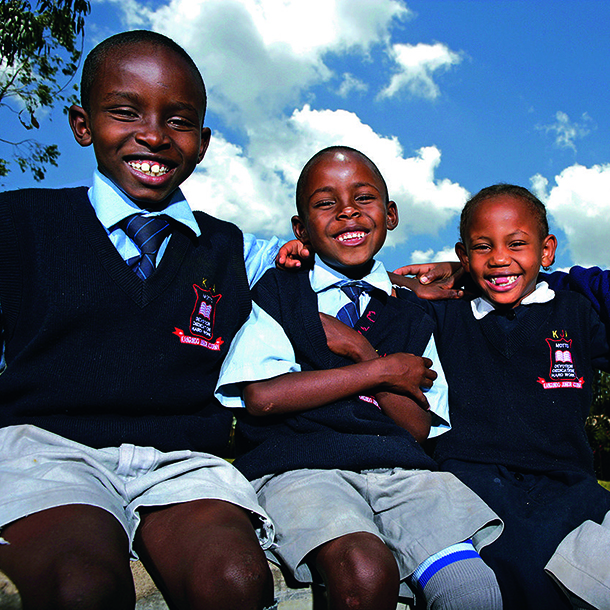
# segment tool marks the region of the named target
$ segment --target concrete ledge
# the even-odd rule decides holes
[[[322,610],[326,605],[322,588],[318,589],[292,582],[288,583],[277,566],[270,564],[274,578],[275,594],[278,601],[278,610]],[[151,578],[139,561],[131,563],[136,589],[136,610],[168,610],[168,606],[154,584]],[[0,610],[22,610],[19,595],[14,585],[4,574],[0,572]],[[412,606],[399,603],[396,610],[406,610]]]

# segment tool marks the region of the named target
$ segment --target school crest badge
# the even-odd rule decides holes
[[[578,377],[574,364],[572,354],[572,339],[568,339],[565,333],[553,332],[553,337],[546,339],[550,352],[550,357],[549,380],[539,377],[537,381],[542,385],[544,389],[571,388],[582,388],[584,381],[583,377]]]
[[[185,333],[182,329],[176,328],[173,334],[177,335],[182,343],[198,345],[214,351],[218,351],[223,343],[221,336],[214,340],[214,323],[217,305],[222,295],[214,293],[195,284],[193,286],[196,297],[195,305],[190,317],[189,332]]]

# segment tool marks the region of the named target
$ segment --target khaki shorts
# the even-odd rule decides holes
[[[128,444],[110,448],[93,449],[31,425],[20,425],[0,428],[0,528],[29,514],[68,504],[86,504],[101,508],[111,513],[123,526],[132,544],[140,520],[138,509],[142,507],[162,506],[202,499],[218,499],[237,505],[250,513],[258,538],[263,548],[270,546],[273,539],[273,526],[268,516],[258,503],[253,487],[231,464],[213,455],[189,451],[161,452],[151,447],[139,447]]]
[[[371,471],[361,473],[339,470],[312,470],[291,471],[253,481],[260,503],[275,523],[277,540],[271,551],[290,568],[296,578],[303,582],[312,582],[312,572],[304,560],[310,552],[329,541],[350,533],[368,532],[378,536],[392,551],[397,561],[401,579],[406,578],[428,557],[454,544],[471,538],[477,550],[495,540],[504,527],[498,516],[475,494],[450,473],[399,469]]]

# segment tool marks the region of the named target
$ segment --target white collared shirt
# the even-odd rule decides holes
[[[555,292],[549,287],[547,282],[543,281],[537,284],[535,290],[524,298],[520,304],[523,305],[527,305],[539,303],[545,303],[550,301],[554,298]],[[496,308],[491,302],[483,297],[479,297],[470,302],[472,310],[475,319],[480,320]]]

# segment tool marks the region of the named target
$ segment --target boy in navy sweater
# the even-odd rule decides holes
[[[301,581],[324,579],[330,608],[395,609],[401,580],[418,586],[429,608],[500,608],[496,578],[475,551],[496,538],[502,526],[486,505],[451,475],[440,473],[419,445],[431,434],[436,436],[448,427],[445,401],[438,393],[443,384],[429,368],[432,360],[411,354],[436,357],[429,318],[418,305],[394,297],[386,271],[374,257],[399,219],[396,204],[388,198],[385,182],[375,165],[358,151],[345,147],[333,147],[317,153],[304,167],[297,185],[297,215],[292,219],[296,238],[309,245],[319,258],[312,271],[293,274],[271,269],[253,289],[257,320],[242,327],[224,364],[218,390],[226,406],[242,406],[241,389],[247,412],[238,414],[238,432],[242,450],[235,464],[254,483],[260,501],[275,522],[277,533],[275,552]],[[353,333],[355,345],[339,348],[342,323],[334,319],[335,314],[359,330]]]
[[[153,32],[133,31],[108,38],[90,53],[83,68],[82,105],[70,108],[70,124],[79,145],[93,145],[98,165],[92,189],[36,189],[0,195],[0,300],[3,338],[0,383],[0,568],[16,583],[25,608],[133,608],[136,599],[128,560],[136,551],[172,608],[257,609],[272,603],[272,580],[261,545],[271,543],[272,526],[245,477],[220,457],[228,445],[231,417],[212,397],[218,373],[232,337],[251,312],[248,277],[256,273],[256,245],[232,225],[191,210],[178,188],[204,157],[211,131],[203,125],[207,99],[202,78],[192,59],[174,41]]]

